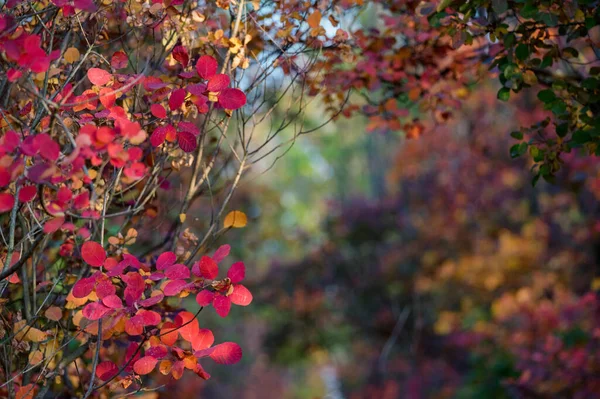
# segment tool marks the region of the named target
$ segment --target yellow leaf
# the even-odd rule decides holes
[[[180,222],[183,223],[184,223],[186,219],[186,215],[187,214],[183,213],[179,215]]]
[[[247,222],[247,218],[246,214],[240,211],[231,211],[226,215],[224,222],[224,228],[231,228],[229,227],[238,228],[242,228],[246,226]]]
[[[44,341],[47,337],[46,333],[36,328],[27,325],[27,320],[22,320],[14,324],[13,331],[17,340],[29,341],[34,342],[39,342]]]
[[[35,365],[41,362],[42,362],[44,357],[42,352],[38,350],[35,350],[29,354],[29,362],[33,365]]]
[[[70,47],[65,51],[64,56],[65,61],[70,64],[78,61],[80,57],[80,53],[78,49],[74,47]]]

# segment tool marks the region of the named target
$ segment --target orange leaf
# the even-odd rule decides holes
[[[144,375],[148,374],[153,371],[158,361],[157,359],[151,356],[144,356],[135,362],[133,368],[136,373],[140,375]]]
[[[321,11],[317,10],[311,14],[307,19],[309,26],[313,29],[319,28],[322,17]]]
[[[62,317],[62,311],[59,307],[55,306],[51,306],[44,312],[45,317],[51,320],[56,321],[60,320]]]
[[[226,216],[224,222],[224,228],[231,228],[229,227],[238,228],[242,228],[246,226],[247,222],[247,218],[246,214],[240,211],[230,211]]]

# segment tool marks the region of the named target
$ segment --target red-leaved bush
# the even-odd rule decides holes
[[[0,338],[3,349],[0,359],[0,396],[24,398],[127,395],[168,376],[179,380],[186,369],[207,380],[209,375],[200,364],[207,357],[220,364],[233,365],[242,359],[242,348],[199,325],[198,316],[205,307],[213,307],[220,317],[228,316],[233,305],[248,306],[253,296],[242,283],[246,274],[245,264],[235,259],[225,266],[230,247],[216,243],[227,230],[244,227],[249,220],[241,210],[229,211],[229,204],[244,175],[268,155],[281,154],[304,130],[299,122],[307,104],[301,77],[313,73],[314,58],[340,44],[320,28],[320,16],[335,16],[335,5],[317,1],[276,3],[244,2],[133,1],[53,0],[32,1],[9,0],[0,7],[0,55],[3,73],[0,77],[0,237]],[[275,108],[282,117],[272,118]]]

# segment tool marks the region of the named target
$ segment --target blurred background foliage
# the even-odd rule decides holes
[[[442,126],[416,140],[405,140],[401,134],[364,134],[366,121],[359,118],[341,119],[315,134],[304,136],[293,143],[271,171],[275,155],[256,167],[237,198],[235,208],[247,212],[251,229],[232,230],[227,239],[245,244],[236,248],[238,258],[256,260],[249,268],[255,300],[251,308],[232,310],[237,316],[223,321],[208,314],[205,323],[224,329],[218,333],[240,341],[246,353],[239,367],[216,370],[210,383],[184,381],[173,388],[183,393],[200,392],[202,397],[285,398],[461,398],[562,397],[595,398],[600,390],[600,330],[596,291],[600,286],[598,265],[600,229],[597,220],[600,190],[597,162],[592,158],[567,158],[555,185],[541,182],[532,188],[527,160],[513,160],[509,154],[511,127],[533,123],[544,116],[526,95],[507,103],[497,103],[495,87],[483,85],[467,100],[454,122]],[[323,116],[315,103],[306,124],[317,124]]]

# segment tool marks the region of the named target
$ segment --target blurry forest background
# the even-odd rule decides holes
[[[251,308],[233,308],[234,317],[225,320],[208,313],[204,322],[240,342],[244,350],[244,361],[235,367],[214,367],[213,379],[207,382],[185,377],[166,393],[169,397],[248,398],[451,398],[556,397],[593,398],[600,392],[600,331],[598,305],[600,243],[598,162],[593,158],[568,158],[554,185],[541,181],[533,188],[527,160],[510,158],[510,129],[537,122],[546,116],[535,98],[524,94],[507,103],[498,102],[493,78],[478,85],[450,123],[440,126],[416,140],[407,140],[402,133],[365,133],[367,121],[359,117],[341,119],[295,142],[272,170],[273,156],[257,166],[237,197],[235,207],[247,213],[252,232],[242,229],[230,233],[229,239],[244,242],[235,255],[254,262],[247,268],[255,298]],[[313,104],[304,123],[317,125],[324,118],[317,103]]]

